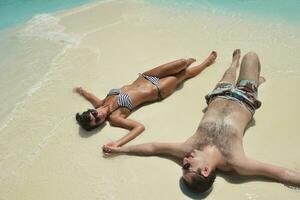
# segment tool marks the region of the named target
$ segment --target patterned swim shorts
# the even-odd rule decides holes
[[[232,100],[236,100],[245,105],[248,110],[253,114],[254,114],[256,109],[257,109],[261,106],[261,102],[257,99],[257,86],[254,80],[242,80],[235,86],[231,83],[229,83],[221,82],[217,84],[214,90],[207,95],[205,97],[208,106],[215,97],[220,97]]]

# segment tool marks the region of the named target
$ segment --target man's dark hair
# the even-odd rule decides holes
[[[77,113],[76,115],[76,119],[78,123],[81,127],[87,131],[90,131],[99,126],[94,126],[90,125],[91,119],[91,111],[89,110],[87,111],[86,111],[81,114]]]
[[[194,192],[198,192],[202,193],[205,192],[210,189],[213,184],[214,181],[216,177],[216,173],[213,169],[207,177],[203,176],[202,174],[196,173],[192,176],[192,181],[193,182],[189,183],[184,179],[183,179],[186,185]]]

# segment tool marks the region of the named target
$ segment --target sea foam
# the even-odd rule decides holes
[[[13,77],[3,77],[3,80],[0,80],[1,87],[4,88],[2,95],[10,99],[11,99],[10,103],[6,102],[3,108],[0,107],[2,114],[0,121],[0,131],[7,127],[17,114],[19,109],[23,106],[27,99],[35,93],[42,87],[44,83],[51,79],[50,74],[51,76],[52,67],[57,59],[65,53],[67,48],[77,46],[80,42],[80,37],[73,34],[66,33],[64,26],[60,24],[60,20],[58,17],[48,14],[40,14],[35,16],[15,31],[10,33],[9,37],[13,39],[14,44],[8,45],[1,48],[11,48],[11,52],[15,52],[17,56],[16,61],[12,63],[8,63],[4,60],[2,64],[3,66],[1,71],[9,76],[13,75]],[[11,87],[11,81],[14,81],[15,85],[18,89],[10,90],[5,89]],[[12,55],[3,55],[5,57],[15,57]],[[5,99],[0,98],[1,101]]]
[[[69,34],[64,32],[65,28],[60,24],[59,23],[60,19],[59,18],[49,14],[40,14],[35,16],[25,24],[27,25],[22,29],[21,33],[22,33],[27,36],[32,36],[44,39],[52,40],[53,41],[59,41],[63,42],[67,44],[71,44],[75,45],[80,43],[80,39],[77,35]]]

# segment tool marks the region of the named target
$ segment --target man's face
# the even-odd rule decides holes
[[[192,152],[183,158],[183,168],[182,166],[183,174],[183,179],[184,179],[189,183],[191,183],[192,179],[193,176],[197,174],[201,174],[201,158],[200,160],[197,156],[196,158],[196,153],[197,152],[193,151]]]

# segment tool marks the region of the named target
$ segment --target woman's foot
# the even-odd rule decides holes
[[[215,62],[215,61],[217,57],[217,52],[216,51],[212,51],[210,54],[203,63],[205,66],[208,66]]]
[[[195,62],[197,60],[193,58],[189,58],[187,59],[186,60],[186,66],[188,66]]]
[[[185,76],[183,80],[185,80],[189,78],[191,78],[197,75],[207,67],[211,65],[213,62],[214,64],[215,59],[217,58],[217,54],[216,51],[212,51],[208,57],[199,65],[188,68],[186,70]]]

